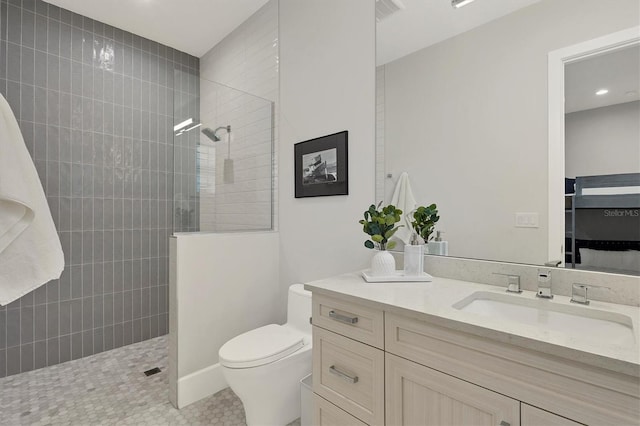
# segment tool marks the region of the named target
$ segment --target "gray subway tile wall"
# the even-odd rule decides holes
[[[7,99],[17,118],[45,191],[65,254],[65,269],[60,279],[52,281],[5,307],[0,307],[0,377],[60,363],[168,333],[168,237],[172,230],[173,167],[174,69],[186,74],[195,84],[180,85],[181,96],[198,99],[199,60],[185,53],[38,0],[0,0],[0,91]],[[195,178],[183,178],[188,193],[195,192]]]

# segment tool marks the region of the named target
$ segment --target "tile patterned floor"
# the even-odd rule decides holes
[[[181,410],[176,410],[168,401],[167,354],[167,335],[66,363],[0,379],[0,425],[14,426],[21,425],[213,425],[235,426],[245,425],[244,411],[241,402],[230,389],[225,389],[213,396],[193,404]],[[142,372],[157,366],[163,369],[161,373],[147,377]],[[299,420],[291,424],[299,425]]]

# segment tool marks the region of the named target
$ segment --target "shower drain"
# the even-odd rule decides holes
[[[144,371],[144,373],[146,376],[150,376],[161,372],[161,369],[157,367],[150,369],[146,371]]]

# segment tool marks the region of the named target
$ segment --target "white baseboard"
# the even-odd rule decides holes
[[[183,408],[193,403],[218,392],[228,386],[224,378],[221,365],[218,363],[190,374],[182,378],[178,379],[177,386],[178,390],[177,395],[179,409]]]

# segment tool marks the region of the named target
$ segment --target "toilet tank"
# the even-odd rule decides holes
[[[312,314],[311,301],[311,292],[304,289],[303,284],[294,284],[289,287],[288,296],[287,323],[290,326],[301,331],[306,334],[311,334],[312,330],[310,322],[310,318]]]

